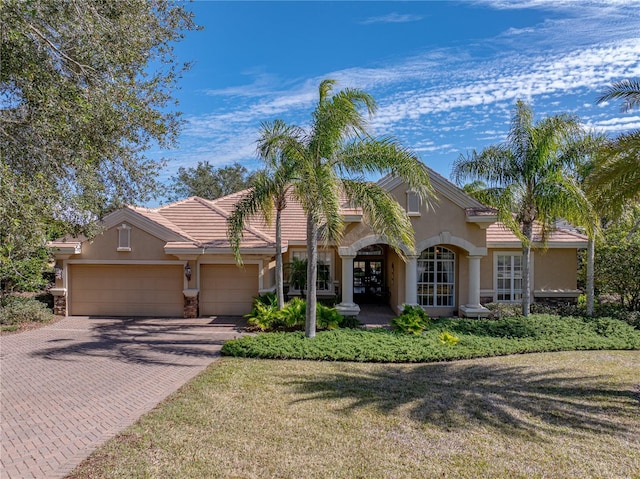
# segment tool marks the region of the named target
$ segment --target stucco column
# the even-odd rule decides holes
[[[405,299],[404,304],[411,305],[417,305],[417,284],[418,280],[417,265],[418,255],[407,255],[408,260],[405,267]]]
[[[476,255],[468,255],[468,304],[460,306],[460,315],[467,317],[480,318],[488,316],[489,310],[484,307],[480,304],[480,263],[482,256]]]
[[[468,301],[467,306],[478,308],[480,307],[480,264],[481,256],[468,256],[468,278],[469,282],[468,287]]]
[[[342,269],[342,276],[341,280],[342,284],[342,302],[335,307],[343,316],[356,316],[359,314],[360,310],[359,306],[353,302],[353,264],[355,256],[353,255],[341,255]]]

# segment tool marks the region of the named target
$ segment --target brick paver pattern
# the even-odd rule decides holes
[[[188,319],[99,319],[69,316],[54,324],[37,330],[0,337],[1,422],[0,475],[1,479],[62,478],[101,444],[131,424],[215,360],[224,341],[240,335],[233,322],[208,318]]]

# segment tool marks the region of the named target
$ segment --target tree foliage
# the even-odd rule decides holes
[[[197,167],[180,167],[176,175],[172,177],[170,188],[171,192],[169,197],[170,201],[174,201],[192,196],[198,196],[207,199],[215,199],[244,189],[249,187],[254,174],[249,172],[245,167],[236,162],[232,165],[216,168],[207,161],[197,163]]]
[[[293,125],[269,129],[259,138],[259,148],[268,158],[277,155],[293,163],[295,170],[292,182],[292,195],[299,201],[307,216],[307,302],[305,334],[308,338],[316,335],[316,289],[319,240],[339,242],[344,230],[344,223],[341,211],[345,198],[349,204],[362,208],[364,219],[374,232],[384,236],[388,243],[403,257],[405,249],[411,251],[414,246],[413,228],[405,211],[390,194],[377,184],[365,180],[364,175],[372,173],[389,173],[402,179],[426,202],[432,193],[427,171],[416,157],[391,138],[373,138],[368,134],[366,116],[374,113],[377,106],[372,96],[361,90],[349,88],[333,93],[335,81],[328,78],[320,83],[318,101],[312,113],[310,126],[306,128]]]
[[[601,149],[596,166],[591,174],[587,179],[587,185],[591,195],[597,198],[598,202],[606,205],[608,209],[621,211],[629,201],[640,201],[640,130],[634,130],[619,135],[606,143]],[[600,103],[611,100],[622,100],[621,112],[627,112],[640,106],[640,79],[628,79],[615,83],[604,92],[597,100]]]
[[[173,102],[171,94],[184,67],[175,61],[172,44],[181,38],[183,31],[196,28],[190,15],[183,6],[167,0],[108,2],[96,0],[4,0],[0,5],[0,237],[2,260],[23,259],[42,245],[51,233],[51,223],[62,226],[61,232],[88,232],[88,224],[121,203],[135,204],[147,200],[157,187],[156,175],[161,165],[143,155],[154,143],[164,147],[174,144],[180,122],[178,114],[170,109]]]
[[[597,253],[595,265],[595,274],[597,286],[601,293],[608,293],[616,295],[619,299],[621,304],[631,310],[640,311],[640,206],[629,207],[618,220],[606,228],[603,238],[597,243]]]
[[[473,151],[470,155],[462,156],[455,162],[452,175],[459,185],[467,180],[486,182],[487,188],[474,190],[474,196],[484,203],[497,209],[499,218],[523,243],[523,266],[522,298],[523,315],[528,316],[530,309],[530,255],[534,232],[534,225],[540,225],[543,239],[555,226],[556,220],[563,218],[575,224],[583,226],[589,231],[594,228],[592,208],[571,169],[575,162],[577,140],[583,133],[577,118],[566,115],[558,115],[544,118],[538,122],[534,122],[532,109],[525,102],[517,101],[515,108],[508,137],[505,143],[490,146],[479,152]]]

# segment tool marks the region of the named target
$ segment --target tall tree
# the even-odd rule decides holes
[[[242,231],[248,222],[257,215],[261,215],[268,224],[273,220],[273,211],[275,210],[276,269],[275,274],[277,303],[278,309],[282,309],[284,305],[284,289],[282,243],[281,220],[282,213],[287,205],[287,196],[295,175],[295,164],[280,151],[271,147],[265,140],[278,135],[290,133],[292,129],[280,120],[262,125],[258,143],[258,153],[265,163],[265,168],[256,173],[251,179],[248,192],[236,205],[232,214],[228,220],[228,236],[238,264],[243,264],[240,252],[240,242],[242,238]]]
[[[172,177],[170,188],[171,192],[169,198],[171,202],[191,196],[198,196],[207,199],[215,199],[247,188],[250,184],[253,173],[249,173],[245,167],[236,162],[232,165],[217,168],[207,161],[201,162],[195,167],[180,167],[176,175]]]
[[[364,175],[372,173],[390,173],[403,179],[424,201],[428,201],[432,192],[426,170],[417,158],[391,138],[375,139],[368,134],[365,113],[373,114],[377,107],[372,96],[361,90],[349,88],[333,93],[334,80],[328,79],[321,82],[319,89],[319,99],[312,114],[311,124],[307,129],[297,126],[290,126],[263,136],[261,142],[265,148],[279,152],[294,163],[295,173],[292,183],[292,194],[302,206],[307,216],[307,302],[305,328],[306,337],[316,336],[316,288],[319,238],[325,243],[340,240],[344,227],[341,211],[344,197],[352,205],[362,208],[365,220],[376,233],[384,235],[390,245],[401,255],[403,246],[412,250],[414,246],[412,225],[405,211],[389,193],[376,184],[365,180]]]
[[[178,114],[170,109],[173,90],[184,66],[176,63],[172,43],[181,39],[183,31],[196,28],[190,15],[182,5],[168,0],[113,2],[94,0],[4,0],[0,5],[0,169],[2,185],[0,196],[0,245],[28,253],[43,245],[52,219],[63,223],[67,232],[78,232],[116,204],[145,202],[157,185],[156,174],[162,164],[144,157],[144,151],[156,144],[167,147],[175,142],[179,124]],[[27,237],[21,232],[28,228],[33,232]],[[15,245],[24,239],[28,244]]]
[[[593,195],[597,195],[600,202],[606,203],[610,209],[622,210],[629,201],[640,201],[640,129],[619,135],[603,146],[596,166],[587,181],[588,186]],[[628,79],[613,84],[596,100],[600,103],[611,100],[623,99],[621,110],[627,112],[640,106],[640,79]]]
[[[543,239],[554,227],[557,219],[564,218],[571,222],[590,227],[591,206],[575,177],[566,169],[572,164],[571,151],[572,141],[582,131],[576,118],[564,115],[551,116],[534,123],[532,109],[522,101],[517,101],[508,136],[504,143],[487,147],[480,152],[473,151],[470,155],[461,155],[454,164],[452,175],[457,184],[470,180],[482,180],[489,186],[475,196],[488,205],[498,209],[498,217],[522,242],[523,259],[522,306],[523,315],[528,316],[530,311],[531,257],[531,248],[534,236],[534,225],[540,225]]]

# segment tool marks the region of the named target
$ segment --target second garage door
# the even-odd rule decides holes
[[[243,269],[233,264],[227,265],[201,265],[200,300],[200,314],[204,316],[217,315],[243,315],[251,312],[253,297],[258,296],[258,266],[245,264]]]

